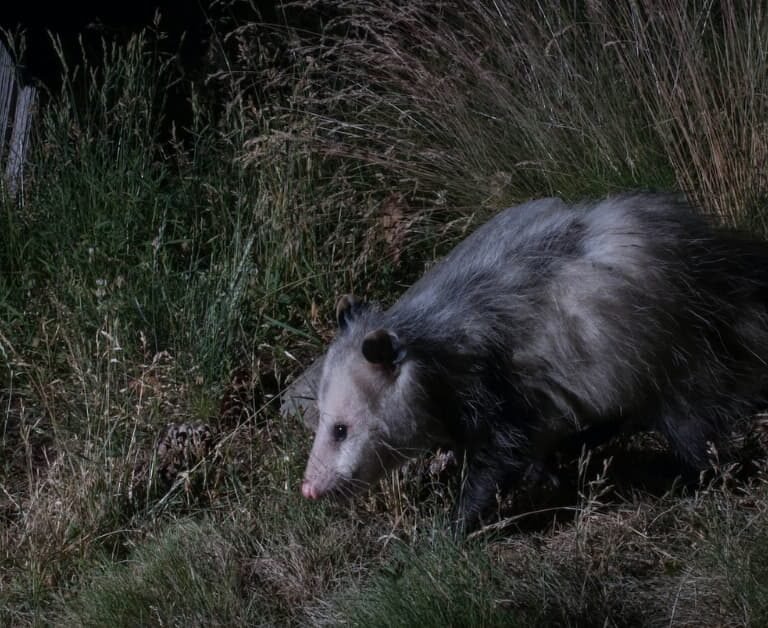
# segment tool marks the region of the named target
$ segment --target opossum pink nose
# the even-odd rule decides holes
[[[304,480],[301,487],[301,491],[303,496],[308,499],[317,499],[319,496],[317,491],[315,487],[311,485],[310,481]]]

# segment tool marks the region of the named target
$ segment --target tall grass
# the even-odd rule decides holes
[[[99,625],[252,623],[266,625],[402,625],[410,623],[563,625],[760,624],[764,619],[768,587],[761,564],[766,526],[765,471],[736,485],[728,474],[696,493],[645,494],[613,472],[565,464],[582,489],[533,503],[523,494],[499,505],[507,523],[461,543],[447,537],[445,524],[455,490],[416,464],[350,505],[302,503],[297,489],[310,438],[298,421],[281,419],[271,404],[287,376],[309,362],[330,332],[330,304],[340,291],[354,290],[390,299],[485,214],[520,199],[548,194],[574,198],[634,187],[681,187],[726,222],[764,228],[766,15],[759,3],[607,3],[427,2],[303,1],[285,7],[288,23],[278,28],[247,20],[212,42],[209,79],[189,86],[192,127],[177,129],[163,103],[166,88],[182,80],[172,59],[156,52],[151,35],[141,34],[125,46],[105,45],[98,64],[61,55],[64,88],[40,110],[23,212],[3,198],[0,210],[0,623],[11,625]],[[169,423],[206,423],[215,435],[211,449],[165,484],[159,476],[158,438]]]
[[[345,89],[334,89],[307,104],[330,111],[323,123],[330,153],[337,151],[383,168],[425,194],[445,194],[451,205],[495,207],[531,195],[556,194],[568,196],[602,193],[614,187],[656,184],[665,177],[663,158],[647,140],[652,131],[647,114],[626,83],[616,79],[613,52],[603,45],[601,23],[590,20],[579,6],[547,1],[530,5],[508,2],[419,3],[405,6],[395,2],[361,3],[352,1],[336,4],[339,16],[327,23],[325,39],[315,48],[308,48],[318,76],[330,71]]]
[[[61,57],[64,87],[40,113],[24,212],[3,199],[0,295],[4,315],[0,323],[0,396],[3,412],[0,446],[3,530],[2,622],[46,622],[56,588],[65,586],[91,560],[123,557],[137,529],[151,528],[157,519],[198,509],[211,498],[213,485],[228,485],[234,492],[272,478],[282,492],[290,469],[278,439],[265,441],[255,418],[278,384],[254,392],[254,386],[278,369],[271,365],[288,338],[314,341],[314,335],[298,330],[308,314],[310,298],[328,275],[317,268],[316,230],[328,228],[302,209],[311,192],[284,173],[310,179],[312,163],[287,154],[273,153],[271,165],[279,175],[241,166],[242,110],[233,105],[220,115],[201,104],[192,85],[194,121],[191,129],[176,129],[163,119],[165,87],[178,80],[172,59],[157,54],[147,33],[122,46],[106,45],[97,64]],[[256,470],[267,462],[257,458],[246,479],[224,473],[208,479],[200,465],[188,482],[183,477],[164,495],[155,490],[153,445],[167,423],[205,421],[224,434],[216,456],[229,471],[260,452],[276,469]],[[216,415],[223,388],[229,385],[230,371],[243,365],[247,371],[247,395],[238,419]],[[160,137],[170,127],[170,141]],[[261,448],[249,450],[253,438]]]
[[[608,24],[607,35],[618,59],[618,70],[623,74],[652,120],[657,139],[675,172],[679,186],[687,191],[703,205],[716,212],[727,222],[765,231],[768,227],[766,167],[768,163],[768,98],[768,10],[763,2],[734,3],[706,0],[690,4],[641,2],[613,17],[608,6],[595,5],[594,19]]]
[[[307,79],[293,95],[316,126],[307,150],[356,164],[373,189],[388,186],[431,204],[442,201],[453,207],[498,207],[533,195],[554,194],[575,198],[630,187],[680,187],[724,221],[762,228],[765,193],[766,47],[768,19],[761,3],[735,4],[710,0],[683,4],[637,2],[618,7],[612,2],[563,3],[556,0],[534,3],[500,2],[418,3],[342,1],[330,5],[318,0],[304,0],[290,5],[331,14],[319,37],[306,36],[297,52],[307,65]],[[304,134],[294,139],[307,143]]]

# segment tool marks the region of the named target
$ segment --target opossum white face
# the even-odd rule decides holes
[[[419,451],[426,436],[423,415],[418,409],[420,395],[415,365],[409,360],[406,349],[394,333],[382,328],[367,331],[365,323],[359,320],[363,305],[344,296],[337,307],[339,334],[326,355],[318,392],[319,420],[302,487],[302,495],[313,500],[330,493],[341,495],[352,494],[364,489],[380,478],[384,472]]]

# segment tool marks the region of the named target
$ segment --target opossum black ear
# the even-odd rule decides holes
[[[369,306],[364,302],[359,300],[351,294],[347,294],[340,297],[336,306],[336,318],[339,329],[344,330],[348,325],[361,311],[365,310]]]
[[[366,335],[362,344],[362,352],[365,357],[370,363],[394,366],[401,362],[405,357],[406,351],[396,334],[385,329],[379,329]]]

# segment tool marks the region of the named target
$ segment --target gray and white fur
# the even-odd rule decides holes
[[[386,310],[343,296],[336,311],[340,330],[326,353],[318,385],[318,424],[301,491],[306,498],[353,493],[374,483],[387,469],[438,444],[450,444],[466,462],[466,474],[458,509],[458,522],[475,527],[500,491],[508,490],[530,468],[544,463],[559,445],[586,435],[654,428],[664,434],[681,459],[694,470],[707,466],[709,443],[717,446],[738,421],[765,403],[768,386],[768,245],[709,227],[706,221],[677,196],[636,193],[572,207],[554,198],[533,201],[502,211],[463,241]]]

